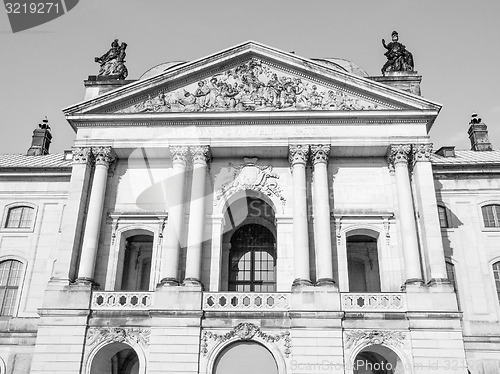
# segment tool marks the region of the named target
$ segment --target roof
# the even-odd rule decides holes
[[[455,150],[455,157],[445,157],[435,154],[431,154],[431,161],[434,166],[456,166],[465,165],[469,166],[478,165],[500,165],[500,150],[486,151],[460,150]]]
[[[0,154],[0,168],[18,168],[41,169],[52,169],[71,168],[72,161],[65,158],[65,153],[58,153],[56,154],[52,154],[36,156],[29,156],[22,154]]]

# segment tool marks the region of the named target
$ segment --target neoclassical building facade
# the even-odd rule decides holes
[[[134,81],[102,76],[88,78],[84,101],[63,110],[77,137],[70,152],[49,154],[51,134],[46,123],[35,131],[28,155],[0,155],[0,270],[2,297],[0,325],[0,373],[130,374],[177,373],[223,374],[236,371],[289,374],[301,373],[492,374],[500,371],[500,153],[491,149],[485,124],[475,115],[470,124],[471,151],[460,151],[448,146],[434,151],[428,134],[442,106],[421,96],[417,72],[394,72],[372,77],[354,64],[341,59],[308,59],[254,42],[247,42],[193,62],[161,64]]]

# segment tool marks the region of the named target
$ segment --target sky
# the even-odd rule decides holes
[[[390,40],[392,31],[397,29],[401,41],[414,56],[416,70],[423,76],[421,87],[423,97],[444,105],[430,133],[435,150],[444,145],[454,145],[459,149],[470,149],[467,131],[471,114],[476,111],[488,127],[493,148],[500,149],[500,24],[497,18],[500,13],[500,0],[421,0],[417,2],[404,0],[300,0],[212,0],[81,0],[77,6],[65,15],[35,28],[12,34],[6,12],[0,12],[0,108],[3,133],[0,153],[25,153],[30,146],[32,130],[47,116],[52,130],[53,138],[51,154],[71,148],[75,135],[62,114],[62,109],[83,100],[84,96],[83,82],[88,76],[97,74],[99,67],[93,58],[105,54],[114,38],[127,43],[127,65],[130,79],[137,79],[151,67],[166,61],[194,60],[249,40],[254,40],[285,51],[294,51],[297,55],[310,58],[333,57],[348,59],[361,67],[371,75],[380,75],[380,69],[386,60],[380,39]]]

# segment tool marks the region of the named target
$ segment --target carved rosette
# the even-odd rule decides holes
[[[291,351],[291,337],[289,331],[282,332],[274,335],[268,334],[264,332],[257,326],[251,323],[244,322],[246,323],[241,323],[236,326],[230,331],[224,334],[219,334],[208,331],[204,331],[201,340],[201,351],[204,357],[208,355],[210,342],[215,342],[222,343],[230,340],[234,338],[247,341],[249,340],[256,339],[262,340],[268,343],[277,343],[282,342],[284,356],[287,358],[290,357]]]
[[[211,160],[211,156],[210,147],[207,145],[203,145],[199,146],[193,146],[189,147],[192,157],[193,165],[201,165],[205,166],[209,164]]]
[[[92,150],[90,147],[75,147],[77,148],[73,148],[72,152],[73,156],[73,160],[72,158],[74,164],[87,164],[91,163],[93,159]]]
[[[92,153],[93,153],[96,165],[102,165],[106,167],[109,167],[110,163],[114,161],[115,157],[114,158],[114,153],[111,147],[96,147],[92,148]]]
[[[399,163],[407,163],[410,159],[411,152],[412,148],[410,144],[399,144],[395,145],[391,145],[388,157],[389,166],[393,167]]]
[[[405,348],[407,342],[407,338],[404,332],[398,331],[382,331],[374,330],[370,331],[362,330],[357,330],[353,331],[349,331],[345,333],[345,346],[347,350],[359,344],[362,344],[366,346],[373,345],[380,345],[384,344],[390,347],[394,347]]]
[[[318,163],[323,163],[327,164],[328,162],[329,157],[330,153],[330,145],[311,145],[311,159],[314,165]]]
[[[130,327],[92,327],[88,329],[86,337],[86,346],[93,346],[103,342],[116,343],[114,342],[123,343],[136,343],[144,347],[148,347],[151,331],[152,330],[148,328]]]
[[[430,161],[430,155],[432,151],[433,146],[432,142],[427,144],[414,144],[412,147],[413,159],[413,163],[415,163],[421,161]]]
[[[175,165],[179,165],[183,167],[186,167],[188,152],[189,148],[186,146],[170,146],[169,148],[171,155],[172,164]]]
[[[310,150],[310,146],[308,145],[289,145],[289,161],[292,167],[297,164],[301,164],[305,165],[307,162]]]

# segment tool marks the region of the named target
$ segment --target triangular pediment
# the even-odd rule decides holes
[[[350,73],[341,67],[329,66],[253,42],[248,42],[243,44],[195,61],[172,67],[157,75],[127,85],[66,109],[65,114],[69,116],[76,114],[118,114],[139,115],[151,113],[161,114],[176,113],[213,113],[236,112],[242,113],[296,111],[332,111],[439,110],[439,105],[419,97]]]

